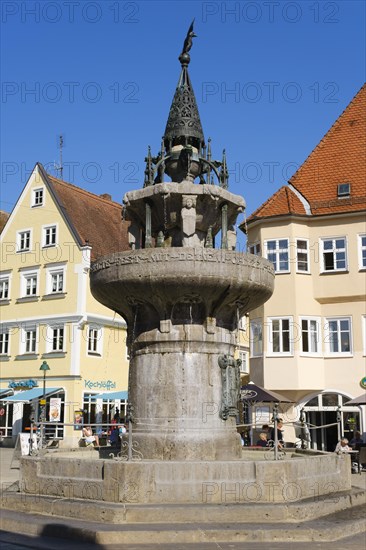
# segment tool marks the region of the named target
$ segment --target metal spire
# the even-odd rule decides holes
[[[148,186],[153,185],[154,181],[153,180],[154,171],[152,163],[151,149],[149,145],[148,148],[148,153],[147,157],[145,157],[146,166],[144,174],[145,174],[144,184],[144,188]]]
[[[184,43],[182,52],[179,57],[182,69],[170,110],[164,134],[164,141],[165,147],[168,153],[173,145],[191,145],[201,151],[205,144],[203,132],[197,105],[193,89],[188,72],[188,65],[190,62],[190,57],[189,52],[192,46],[192,39],[196,36],[193,30],[194,20],[187,33]]]
[[[229,176],[227,167],[226,156],[226,152],[224,148],[223,153],[223,155],[220,172],[220,187],[227,189],[228,187],[228,180]]]

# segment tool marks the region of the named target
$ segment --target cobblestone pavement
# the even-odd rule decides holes
[[[366,534],[364,533],[353,537],[349,537],[340,541],[326,543],[322,542],[286,543],[255,543],[251,542],[245,543],[205,543],[183,544],[154,544],[132,545],[110,545],[106,546],[96,545],[64,540],[57,540],[48,538],[30,537],[6,533],[0,531],[0,546],[1,550],[27,550],[31,549],[48,550],[145,550],[281,550],[364,550],[366,547]]]

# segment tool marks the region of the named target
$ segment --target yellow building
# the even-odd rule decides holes
[[[248,220],[248,250],[254,254],[263,255],[274,263],[276,275],[274,294],[264,305],[250,313],[251,339],[250,362],[251,380],[267,389],[276,391],[293,400],[296,405],[286,416],[285,437],[288,441],[296,440],[291,421],[299,419],[299,413],[302,408],[309,423],[323,428],[311,430],[311,447],[333,452],[338,438],[342,435],[352,439],[355,430],[366,431],[365,407],[349,407],[346,402],[364,392],[366,344],[365,283],[366,261],[366,189],[366,126],[365,122],[366,90],[364,86],[294,175],[289,182],[265,202]]]
[[[45,412],[47,421],[56,414],[55,409],[60,408],[60,422],[71,425],[48,430],[62,440],[65,445],[73,444],[81,435],[73,426],[76,411],[83,411],[84,421],[90,423],[109,421],[116,408],[125,408],[128,382],[128,361],[126,347],[126,324],[119,315],[101,305],[92,297],[89,287],[89,268],[92,261],[104,254],[128,248],[127,225],[121,218],[121,205],[112,201],[109,195],[98,196],[46,174],[42,166],[37,163],[1,234],[0,308],[2,325],[0,336],[0,427],[3,437],[13,437],[30,427],[30,415],[39,418],[40,412]],[[47,411],[42,410],[40,401],[43,397],[44,383],[47,396]],[[50,370],[39,370],[45,361]]]

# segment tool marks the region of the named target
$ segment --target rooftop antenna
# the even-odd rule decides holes
[[[55,168],[57,175],[59,172],[61,180],[63,177],[63,157],[62,157],[64,141],[62,133],[59,137],[59,143],[58,141],[59,151],[59,160],[60,158],[59,164],[55,166]]]

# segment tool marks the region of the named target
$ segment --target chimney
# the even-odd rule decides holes
[[[112,199],[111,195],[108,193],[103,193],[105,194],[100,194],[100,197],[106,200],[107,200],[111,201]]]

